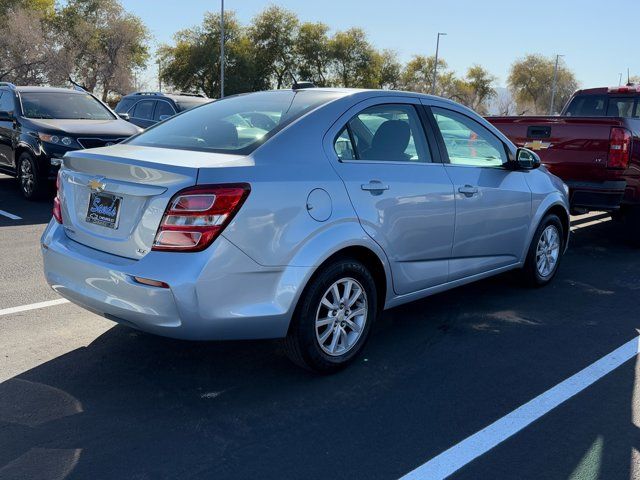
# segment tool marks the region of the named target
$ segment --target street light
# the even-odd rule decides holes
[[[220,38],[220,98],[224,98],[224,87],[225,65],[225,53],[224,51],[225,43],[224,14],[224,0],[221,0],[220,30],[221,31]]]
[[[553,115],[555,96],[556,90],[557,76],[559,60],[560,57],[564,57],[564,55],[556,55],[556,56],[553,79],[551,95],[550,106],[549,111],[549,115]]]
[[[447,34],[448,33],[438,32],[437,35],[437,43],[436,48],[435,59],[433,75],[432,90],[430,94],[435,95],[436,84],[437,72],[438,61],[439,47],[439,42],[440,36],[446,36]]]

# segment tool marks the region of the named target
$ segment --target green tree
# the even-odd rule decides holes
[[[38,13],[47,16],[53,15],[55,11],[55,0],[0,0],[0,16],[5,16],[10,11],[15,11],[19,9],[23,9]]]
[[[397,52],[385,49],[378,54],[377,63],[379,71],[377,75],[378,83],[377,87],[383,89],[399,89],[402,83],[402,65],[397,59],[398,57]]]
[[[327,77],[331,62],[330,40],[328,35],[329,27],[322,23],[311,23],[307,22],[300,25],[296,41],[297,67],[297,76],[298,80],[308,80],[321,87],[328,86],[329,81]]]
[[[146,27],[139,18],[125,11],[118,0],[69,0],[56,16],[55,22],[63,49],[71,60],[72,65],[70,74],[92,92],[100,91],[104,101],[112,92],[124,93],[131,89],[134,71],[145,66],[149,56],[147,44],[149,37]]]
[[[410,61],[406,64],[401,76],[402,80],[402,88],[412,91],[424,93],[432,93],[433,75],[435,60],[435,56],[414,55]],[[444,96],[452,90],[452,83],[454,78],[453,73],[447,70],[447,63],[441,58],[439,58],[436,85],[436,94]]]
[[[508,85],[517,103],[519,112],[527,111],[532,114],[547,114],[549,107],[554,73],[555,59],[536,54],[531,54],[513,63],[508,79]],[[573,73],[567,68],[562,60],[558,67],[556,87],[555,105],[556,109],[560,109],[578,87],[578,83]]]
[[[220,14],[207,13],[202,25],[177,32],[174,36],[174,46],[161,46],[158,52],[161,69],[161,79],[181,91],[197,93],[201,92],[212,98],[218,97],[220,93]],[[246,31],[237,20],[234,12],[225,12],[225,95],[269,88],[266,78],[259,76],[256,67],[255,51]]]
[[[249,28],[249,37],[255,50],[256,67],[263,75],[268,77],[272,84],[277,88],[281,88],[286,84],[290,84],[294,81],[292,76],[297,69],[296,48],[296,41],[299,29],[299,21],[295,13],[276,6],[270,6],[254,18]]]
[[[359,28],[352,28],[342,32],[337,32],[329,42],[332,60],[333,79],[332,83],[336,86],[358,88],[376,88],[379,84],[379,69],[375,67],[378,54],[368,40],[365,31]]]
[[[468,69],[465,79],[455,79],[452,90],[448,98],[455,100],[471,108],[482,115],[487,114],[488,102],[497,95],[494,85],[496,78],[481,66],[474,65]]]

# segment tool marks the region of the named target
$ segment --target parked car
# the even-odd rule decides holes
[[[500,132],[469,109],[448,100],[412,93],[338,89],[304,89],[263,92],[225,98],[170,119],[117,146],[66,154],[52,219],[41,239],[45,274],[50,285],[62,296],[109,319],[148,332],[181,339],[206,340],[285,338],[286,351],[295,362],[314,371],[331,372],[353,361],[370,335],[371,325],[382,310],[509,270],[519,269],[532,285],[546,285],[555,275],[568,240],[569,218],[566,186],[542,166],[534,152],[516,147]],[[236,119],[258,113],[273,120],[269,128],[243,127]]]
[[[143,128],[147,128],[159,122],[169,118],[180,112],[211,102],[213,100],[203,95],[180,93],[174,94],[158,92],[135,92],[123,97],[116,106],[115,111],[126,118],[132,123]]]
[[[518,146],[524,146],[536,150],[547,168],[570,186],[570,201],[573,212],[582,213],[592,210],[616,211],[620,209],[632,214],[640,221],[640,98],[640,85],[629,85],[620,87],[586,89],[577,91],[568,102],[559,116],[489,117],[488,121],[498,128]]]
[[[105,105],[87,92],[60,88],[17,86],[1,81],[0,86],[0,172],[15,176],[19,179],[20,188],[25,198],[34,200],[46,192],[49,180],[55,179],[62,158],[66,152],[80,149],[99,147],[117,143],[142,130],[120,118]]]

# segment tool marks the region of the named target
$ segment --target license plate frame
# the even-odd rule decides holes
[[[115,230],[118,228],[120,214],[122,201],[122,197],[110,193],[102,192],[92,192],[89,199],[85,221],[91,224],[97,225]]]

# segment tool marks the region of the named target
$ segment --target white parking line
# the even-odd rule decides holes
[[[550,411],[580,392],[637,355],[640,350],[640,337],[636,337],[594,363],[488,426],[440,454],[401,478],[400,480],[431,480],[444,479],[472,461],[515,434]]]
[[[69,303],[69,301],[65,299],[57,299],[55,300],[47,301],[14,307],[12,307],[0,310],[0,316],[2,316],[30,310],[48,307],[62,304]]]
[[[2,215],[13,220],[20,220],[23,218],[5,211],[4,210],[0,210],[0,215]]]

